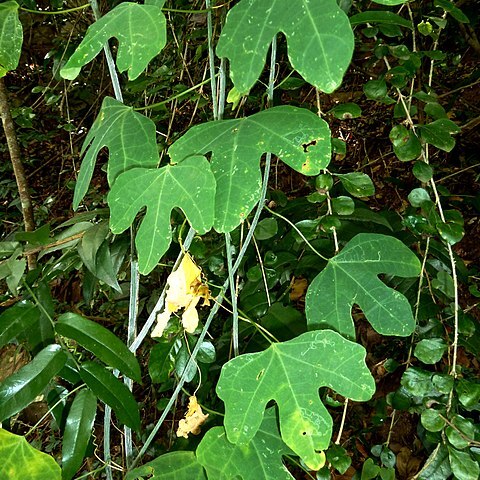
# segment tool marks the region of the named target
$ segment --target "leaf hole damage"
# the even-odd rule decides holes
[[[303,149],[304,153],[308,153],[309,149],[309,147],[315,146],[317,144],[317,140],[315,139],[311,141],[312,142],[302,144]]]
[[[260,380],[260,379],[263,375],[265,371],[265,369],[263,369],[257,374],[256,379],[257,381]]]

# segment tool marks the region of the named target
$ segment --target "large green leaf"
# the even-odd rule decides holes
[[[76,396],[70,409],[66,422],[63,440],[62,453],[62,476],[63,480],[71,480],[82,464],[92,432],[93,425],[96,413],[97,404],[97,400],[94,394],[88,389],[82,389]]]
[[[331,328],[351,339],[355,339],[355,331],[351,311],[354,304],[358,305],[363,311],[367,319],[376,331],[384,335],[407,336],[413,332],[415,325],[410,305],[407,300],[401,293],[386,286],[377,276],[382,273],[404,277],[414,277],[420,274],[420,262],[414,253],[400,241],[393,237],[376,234],[359,234],[352,239],[339,254],[329,260],[328,265],[314,280],[309,287],[306,297],[306,312],[309,328]]]
[[[206,476],[202,466],[198,461],[193,452],[185,451],[174,451],[169,453],[162,455],[147,463],[127,473],[125,480],[136,480],[140,478],[148,478],[151,480],[206,480]],[[210,476],[210,480],[214,478]]]
[[[231,77],[236,88],[241,95],[247,94],[261,74],[269,46],[274,36],[279,32],[285,33],[288,43],[288,55],[292,66],[305,80],[327,93],[331,93],[341,84],[342,78],[350,62],[354,46],[354,38],[347,16],[338,6],[336,0],[242,0],[229,11],[217,48],[217,54],[221,57],[228,57],[231,64]]]
[[[325,456],[317,451],[328,448],[332,430],[332,419],[319,397],[319,387],[328,386],[344,396],[359,401],[369,400],[375,390],[375,383],[365,363],[365,351],[363,347],[344,338],[334,331],[324,330],[305,333],[289,341],[272,345],[264,352],[242,355],[235,358],[223,366],[217,388],[218,395],[225,403],[225,427],[229,442],[246,444],[252,440],[261,425],[267,403],[273,399],[278,405],[282,440],[311,468],[317,470],[323,466]]]
[[[55,327],[57,332],[62,335],[74,340],[95,355],[109,366],[118,370],[137,382],[141,383],[141,373],[139,364],[135,356],[117,336],[104,327],[75,313],[65,313],[60,316]]]
[[[105,97],[100,111],[82,146],[81,155],[84,155],[75,190],[73,203],[74,209],[78,208],[79,204],[87,192],[93,173],[97,156],[100,150],[104,147],[109,148],[109,156],[107,172],[108,181],[111,186],[118,175],[122,172],[135,167],[156,167],[160,161],[156,141],[156,133],[155,124],[148,118],[134,111],[132,107],[126,106],[122,103],[110,97]]]
[[[211,122],[193,127],[170,147],[169,154],[174,162],[180,162],[192,155],[212,153],[211,165],[217,184],[214,228],[220,232],[229,232],[238,226],[248,215],[259,199],[261,182],[260,157],[267,152],[275,154],[291,167],[306,175],[316,175],[329,164],[331,153],[330,131],[327,123],[308,110],[289,106],[280,106],[263,111],[246,118]]]
[[[84,362],[81,367],[80,371],[80,375],[82,379],[97,397],[113,409],[119,421],[138,432],[140,429],[140,418],[138,405],[129,389],[109,371],[97,363],[91,362]]]
[[[168,165],[159,169],[134,169],[121,174],[113,186],[108,196],[111,214],[111,230],[115,233],[121,233],[133,223],[137,214],[145,206],[146,214],[137,233],[135,241],[139,258],[139,271],[147,275],[156,265],[170,245],[171,237],[170,215],[173,208],[181,207],[192,227],[201,234],[205,233],[212,227],[214,214],[215,180],[207,160],[203,157],[196,156],[190,158],[178,165]]]
[[[166,19],[158,4],[147,0],[145,5],[128,2],[121,3],[90,26],[83,40],[61,71],[61,75],[66,79],[73,80],[78,76],[82,67],[91,61],[101,50],[107,41],[113,37],[117,38],[119,43],[116,64],[120,72],[128,71],[129,80],[134,80],[146,69],[150,60],[157,56],[166,44]]]
[[[61,471],[60,467],[56,462],[53,457],[37,450],[29,444],[23,436],[19,436],[0,428],[0,478],[7,480],[15,480],[19,479],[32,480],[61,480]]]
[[[54,344],[46,347],[37,354],[30,363],[23,367],[0,384],[0,422],[17,413],[34,401],[37,396],[40,395],[51,380],[60,370],[66,362],[67,358],[66,354],[59,345]]]
[[[245,480],[293,480],[294,478],[285,467],[282,462],[282,455],[289,455],[293,453],[282,440],[278,427],[274,408],[270,408],[265,413],[265,417],[255,436],[247,445],[237,445],[230,443],[227,439],[224,427],[214,427],[207,432],[197,448],[196,453],[199,462],[205,468],[209,479],[222,480],[227,480],[240,477]]]
[[[40,312],[35,305],[27,301],[20,301],[0,314],[0,347],[2,347],[13,339],[18,335],[25,332],[28,329],[40,318]]]
[[[0,77],[5,76],[7,72],[15,69],[18,65],[20,57],[23,40],[23,29],[18,17],[18,12],[19,4],[14,1],[7,1],[0,4]]]

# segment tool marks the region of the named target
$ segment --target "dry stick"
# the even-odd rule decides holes
[[[34,219],[33,208],[21,155],[20,150],[15,131],[14,123],[11,114],[10,108],[8,102],[8,95],[4,80],[3,76],[0,80],[0,113],[10,155],[18,190],[21,205],[21,209],[24,222],[25,231],[30,232],[35,230],[35,223]],[[33,253],[27,255],[28,267],[30,271],[36,267],[36,255]]]

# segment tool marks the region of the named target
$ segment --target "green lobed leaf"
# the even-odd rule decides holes
[[[35,305],[28,301],[23,300],[3,311],[0,315],[0,348],[11,341],[19,335],[23,333],[33,326],[34,323],[37,322],[40,316],[40,312]]]
[[[317,470],[323,466],[325,458],[322,450],[328,447],[332,431],[332,419],[319,397],[319,388],[326,385],[344,396],[359,401],[369,400],[375,390],[374,380],[365,364],[365,351],[362,346],[347,340],[334,331],[324,330],[308,332],[286,342],[273,344],[264,352],[242,355],[231,360],[223,366],[217,386],[217,394],[225,403],[225,428],[228,440],[233,443],[248,444],[256,434],[262,422],[267,402],[275,400],[278,406],[282,440],[312,469]]]
[[[42,393],[52,379],[60,370],[66,362],[68,356],[59,345],[54,344],[46,347],[37,354],[30,363],[26,365],[3,381],[0,385],[0,422],[19,412],[24,408],[34,401],[36,397]]]
[[[204,155],[211,152],[211,166],[217,185],[215,203],[216,216],[213,227],[219,232],[229,232],[236,228],[249,214],[259,199],[261,184],[260,157],[267,152],[277,155],[287,165],[305,175],[316,175],[329,164],[331,153],[330,131],[327,123],[309,110],[288,106],[281,106],[265,110],[246,118],[211,122],[193,127],[170,147],[169,152],[173,162],[183,164],[187,158],[193,155]]]
[[[117,6],[90,26],[84,38],[60,72],[63,78],[73,81],[78,75],[82,67],[91,61],[99,53],[110,38],[115,37],[118,41],[118,49],[116,65],[120,72],[128,71],[129,80],[135,80],[147,67],[149,62],[160,53],[166,43],[166,19],[159,6],[148,2],[144,5],[128,2],[124,2]]]
[[[143,465],[128,472],[124,480],[134,480],[146,478],[148,476],[149,480],[208,480],[202,466],[198,461],[193,452],[187,451],[173,451],[166,454],[162,455]]]
[[[132,394],[125,384],[120,381],[109,371],[97,363],[91,362],[85,362],[81,365],[80,376],[82,379],[97,397],[113,409],[119,421],[138,432],[141,424],[138,405]]]
[[[270,408],[265,412],[265,416],[256,434],[247,445],[236,445],[228,442],[224,427],[215,427],[206,432],[196,451],[198,461],[205,469],[209,479],[222,480],[227,480],[240,477],[244,480],[293,480],[294,478],[285,467],[282,461],[282,455],[290,455],[294,453],[282,441],[278,427],[274,408]]]
[[[26,480],[61,480],[61,469],[52,456],[41,452],[30,445],[26,440],[24,436],[19,436],[0,428],[0,457],[2,460],[0,463],[0,478],[7,480],[25,479]]]
[[[57,333],[66,337],[74,340],[95,355],[109,366],[116,369],[137,382],[141,384],[141,373],[139,364],[135,356],[117,336],[104,327],[97,323],[87,319],[77,314],[71,312],[60,315],[55,326]]]
[[[0,38],[0,78],[5,76],[7,72],[17,68],[20,58],[23,40],[23,32],[22,25],[18,17],[19,4],[14,1],[7,1],[0,4],[0,29],[1,33]]]
[[[236,88],[241,95],[246,95],[260,76],[264,66],[267,52],[272,40],[277,33],[282,32],[287,38],[289,59],[292,66],[305,80],[326,93],[331,93],[340,85],[344,74],[351,60],[354,46],[354,38],[347,16],[338,6],[336,0],[275,0],[267,2],[263,0],[241,0],[228,13],[217,47],[217,56],[229,58],[231,66],[231,77]]]
[[[110,97],[105,97],[100,111],[82,146],[81,155],[84,155],[75,189],[73,206],[76,210],[88,189],[93,173],[97,156],[102,147],[107,147],[109,151],[109,157],[107,171],[108,185],[112,185],[119,174],[134,167],[156,167],[160,161],[156,141],[156,127],[152,120],[134,111],[132,107],[127,106]]]
[[[352,26],[367,23],[377,23],[381,24],[402,26],[411,30],[413,30],[413,26],[412,22],[392,12],[387,11],[375,10],[370,10],[372,11],[367,11],[356,14],[350,17],[350,22]]]
[[[376,331],[384,335],[406,336],[412,333],[415,325],[410,305],[402,294],[386,286],[377,276],[382,273],[404,277],[414,277],[420,274],[420,262],[414,253],[400,241],[393,237],[376,234],[357,234],[344,248],[339,254],[329,260],[328,265],[311,283],[306,294],[306,313],[309,329],[330,328],[351,339],[355,339],[355,331],[351,311],[354,304],[358,305],[363,311],[367,319]]]
[[[443,151],[449,152],[455,147],[455,141],[451,135],[459,133],[461,130],[454,122],[448,119],[442,118],[425,125],[420,125],[417,127],[423,140],[427,143],[432,145]]]
[[[94,394],[88,389],[83,389],[77,393],[69,411],[65,427],[62,446],[62,480],[70,480],[82,465],[91,435],[97,408],[97,400]]]
[[[168,165],[159,169],[132,169],[120,175],[107,196],[111,212],[110,224],[112,232],[118,234],[130,227],[141,209],[146,206],[145,216],[138,230],[135,241],[139,258],[139,270],[143,275],[151,272],[170,245],[171,237],[170,215],[173,208],[180,207],[193,228],[200,234],[206,233],[212,226],[214,219],[215,180],[207,160],[200,156],[193,156],[177,165]]]

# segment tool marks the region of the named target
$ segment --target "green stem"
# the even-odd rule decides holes
[[[87,8],[91,6],[90,3],[88,3],[83,5],[75,7],[69,9],[54,11],[43,11],[25,8],[26,7],[20,7],[20,10],[30,13],[45,15],[56,15],[69,13],[82,10]]]

